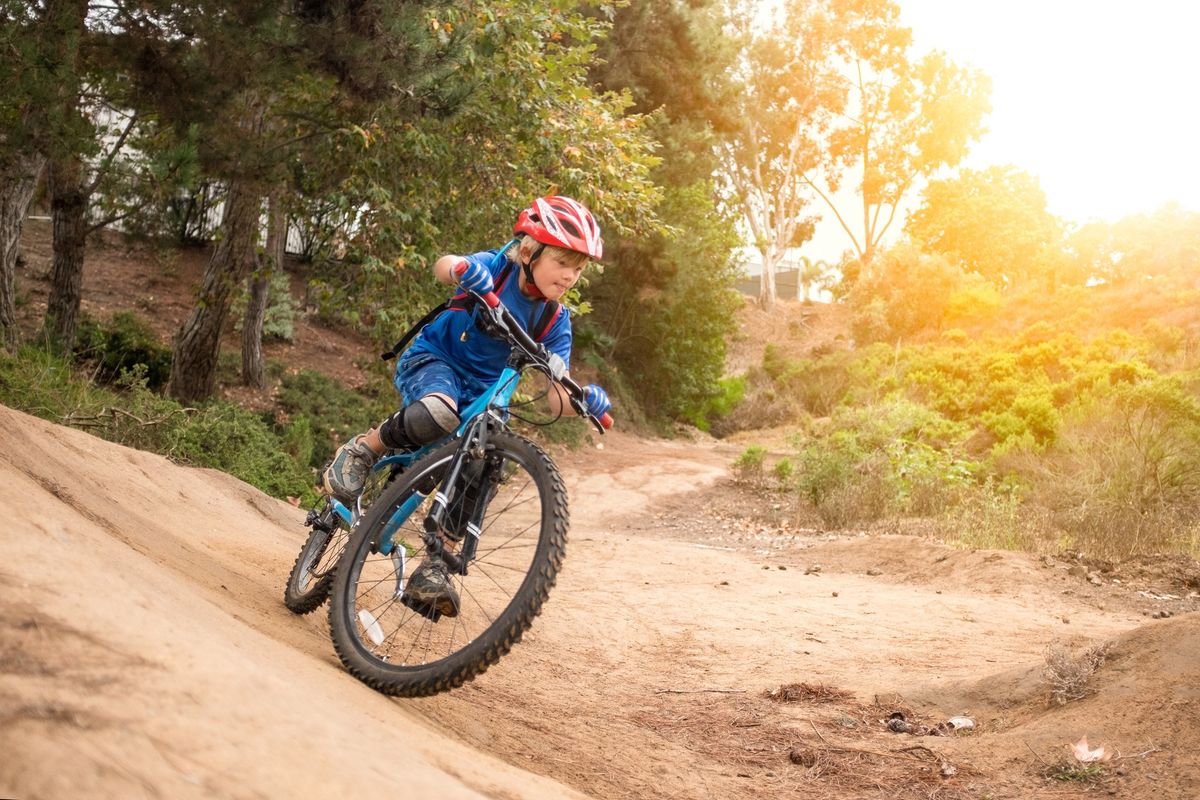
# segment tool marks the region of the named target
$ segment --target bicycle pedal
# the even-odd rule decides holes
[[[435,623],[439,621],[442,615],[435,606],[424,603],[414,598],[403,595],[400,599],[402,604],[417,613],[425,617]]]

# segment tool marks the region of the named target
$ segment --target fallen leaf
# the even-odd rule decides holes
[[[1083,736],[1079,741],[1072,746],[1073,754],[1076,760],[1082,763],[1107,762],[1113,756],[1102,746],[1095,749],[1090,749],[1088,744],[1087,737]]]

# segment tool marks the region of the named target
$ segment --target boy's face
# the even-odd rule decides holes
[[[568,291],[577,283],[587,262],[582,262],[576,265],[572,265],[559,256],[545,253],[532,265],[532,274],[537,287],[547,299],[558,301]]]

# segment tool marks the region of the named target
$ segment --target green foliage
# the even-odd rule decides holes
[[[369,397],[349,389],[336,380],[311,370],[305,369],[284,373],[277,394],[277,400],[286,417],[290,420],[289,429],[299,424],[307,425],[312,432],[306,465],[319,468],[331,458],[335,449],[351,437],[376,426],[397,409],[398,400],[390,388],[381,388],[375,396]],[[297,451],[296,456],[304,455],[303,451]]]
[[[764,477],[764,468],[767,452],[765,448],[757,445],[751,445],[744,450],[734,462],[732,466],[734,473],[738,480],[760,486]]]
[[[1062,258],[1063,223],[1047,211],[1045,195],[1036,178],[1011,166],[981,170],[964,169],[954,178],[931,182],[925,190],[922,206],[910,216],[905,231],[926,252],[940,254],[999,288],[1034,280],[1053,289],[1058,283],[1053,274]]]
[[[717,394],[706,399],[702,405],[689,411],[684,417],[702,431],[710,431],[713,423],[728,416],[738,404],[742,402],[745,396],[747,385],[746,378],[741,375],[722,379],[717,382]]]
[[[113,383],[126,371],[140,365],[144,367],[144,375],[149,388],[157,390],[165,385],[170,373],[171,351],[159,343],[159,337],[146,322],[130,312],[116,312],[106,324],[87,318],[82,321],[76,339],[75,360],[92,365],[96,379],[105,383]]]
[[[212,403],[204,406],[195,414],[188,416],[186,423],[168,429],[164,437],[165,453],[186,464],[220,469],[276,497],[303,496],[313,483],[311,471],[296,462],[288,453],[285,445],[262,417],[230,404]]]
[[[947,316],[951,298],[964,281],[962,272],[942,257],[928,255],[906,245],[888,251],[875,260],[871,275],[860,280],[849,294],[848,301],[854,312],[852,328],[856,341],[864,344],[879,341],[894,341],[941,330]]]
[[[285,272],[276,272],[271,275],[268,284],[267,303],[263,320],[262,334],[264,339],[273,339],[291,342],[294,335],[294,321],[298,308],[298,304],[291,295],[289,275]],[[234,303],[231,311],[236,321],[235,328],[241,331],[249,296],[248,292],[243,292]]]
[[[182,463],[215,468],[231,474],[276,497],[313,497],[313,475],[307,464],[297,460],[306,450],[304,423],[295,423],[280,435],[268,420],[228,403],[214,402],[189,410],[149,389],[145,363],[126,369],[110,388],[98,386],[75,374],[68,362],[40,350],[25,346],[16,356],[0,355],[0,402],[56,423],[77,426],[118,443],[163,454]]]

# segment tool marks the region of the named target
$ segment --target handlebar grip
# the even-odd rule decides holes
[[[498,306],[500,302],[498,295],[493,290],[485,294],[480,295],[484,301],[489,307],[494,308]],[[468,265],[464,258],[453,268],[453,272],[457,277],[461,277],[466,270]]]

